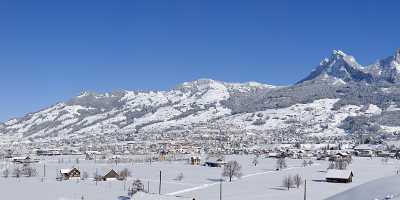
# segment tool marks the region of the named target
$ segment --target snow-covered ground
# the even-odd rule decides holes
[[[184,162],[174,162],[132,163],[121,164],[109,163],[102,163],[80,159],[79,163],[76,163],[75,157],[64,157],[63,163],[59,163],[60,157],[48,157],[35,165],[39,173],[38,177],[30,178],[0,178],[1,199],[10,199],[21,200],[30,199],[53,200],[72,200],[84,198],[86,200],[106,200],[115,199],[121,195],[126,195],[128,186],[136,178],[143,180],[146,190],[149,185],[151,193],[158,193],[159,173],[162,170],[162,195],[180,196],[202,200],[208,200],[219,199],[219,181],[223,169],[189,165]],[[276,159],[260,159],[260,163],[256,167],[251,164],[253,156],[227,156],[227,160],[236,160],[240,162],[243,168],[243,177],[232,182],[224,182],[222,186],[223,199],[232,200],[247,199],[251,200],[272,199],[303,199],[303,186],[299,189],[294,188],[289,191],[282,187],[282,178],[287,175],[293,175],[298,174],[307,180],[307,199],[314,200],[324,199],[369,181],[383,177],[394,175],[400,163],[396,160],[392,160],[387,164],[383,164],[379,158],[370,159],[364,158],[355,158],[350,167],[354,173],[353,183],[346,184],[330,183],[324,182],[325,172],[329,161],[314,161],[314,166],[302,167],[302,160],[287,160],[288,168],[281,171],[275,171]],[[92,177],[96,170],[100,173],[112,168],[117,171],[126,167],[132,172],[132,176],[127,182],[115,180],[97,183],[90,179],[84,180],[55,181],[56,173],[59,169],[72,167],[73,165],[82,171],[86,171]],[[12,172],[13,164],[4,161],[0,165],[3,169],[7,166]],[[42,183],[43,169],[46,164],[46,178]],[[182,181],[174,180],[182,172],[184,176]]]
[[[400,199],[400,191],[398,187],[400,184],[400,178],[399,174],[394,176],[386,177],[375,180],[358,186],[333,196],[326,200],[353,200],[362,199],[369,200],[367,199],[375,200],[396,199]]]

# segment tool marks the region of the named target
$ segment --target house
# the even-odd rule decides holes
[[[326,177],[326,182],[341,183],[348,183],[352,182],[353,174],[354,173],[350,170],[343,170],[332,169],[328,170],[325,179]]]
[[[159,152],[159,160],[162,161],[166,160],[167,158],[166,157],[168,156],[168,152],[163,150]]]
[[[61,176],[62,174],[62,179],[67,180],[73,178],[80,178],[80,171],[78,169],[74,168],[69,168],[71,169],[61,169],[60,172]]]
[[[273,152],[269,152],[267,155],[268,158],[281,158],[282,157],[282,153]]]
[[[201,160],[200,157],[196,156],[191,156],[190,160],[190,164],[193,165],[200,165]]]
[[[206,161],[204,165],[210,167],[221,167],[226,164],[226,163],[223,158],[210,158],[210,159]]]
[[[11,158],[12,162],[17,163],[29,163],[31,159],[29,156],[26,156],[22,157],[13,157]]]
[[[60,149],[38,149],[37,151],[36,149],[36,154],[39,156],[56,156],[61,155],[62,150]]]
[[[87,151],[83,154],[85,154],[85,159],[88,160],[95,160],[96,158],[97,157],[102,158],[100,157],[104,156],[101,152],[97,151]]]
[[[120,176],[115,170],[111,169],[110,171],[103,176],[102,175],[102,180],[105,181],[110,180],[114,180],[119,179]]]
[[[11,158],[12,162],[16,163],[25,164],[33,163],[37,163],[40,161],[37,159],[32,159],[32,158],[28,156],[23,156],[25,157],[13,157]]]
[[[354,150],[357,156],[364,157],[372,157],[374,154],[374,150],[375,150],[373,146],[366,144],[362,144],[357,146],[354,148]]]

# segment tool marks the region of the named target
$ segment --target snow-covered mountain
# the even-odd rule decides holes
[[[339,50],[334,50],[330,58],[324,59],[316,69],[307,77],[300,82],[300,83],[305,81],[314,79],[321,76],[326,76],[326,75],[340,79],[346,82],[351,81],[364,81],[369,83],[376,82],[384,82],[395,83],[399,81],[400,75],[400,49],[398,49],[393,57],[391,56],[385,59],[378,60],[377,62],[371,65],[364,67],[357,62],[354,57],[343,52]]]
[[[278,130],[285,130],[286,134],[299,135],[314,135],[321,136],[340,135],[362,131],[371,133],[400,131],[400,124],[397,120],[400,115],[400,88],[398,84],[399,78],[400,49],[395,55],[381,60],[374,64],[366,66],[359,65],[354,58],[340,51],[334,51],[329,59],[324,59],[310,75],[295,85],[287,86],[273,86],[254,82],[242,83],[229,83],[206,79],[202,79],[184,83],[168,91],[118,91],[102,94],[90,92],[84,92],[80,95],[67,101],[59,103],[37,112],[28,114],[21,118],[13,119],[0,124],[0,141],[6,143],[14,141],[26,141],[65,140],[105,136],[113,138],[172,132],[192,133],[204,128],[223,127],[239,131],[268,134],[273,134]]]

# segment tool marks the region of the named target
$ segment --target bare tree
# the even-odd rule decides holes
[[[335,169],[336,166],[334,162],[330,162],[328,166],[328,169]]]
[[[132,186],[129,190],[128,195],[131,196],[139,191],[144,191],[144,184],[140,181],[142,180],[137,179],[132,183]]]
[[[285,158],[278,158],[277,161],[276,165],[277,163],[277,170],[280,170],[286,168],[287,166]]]
[[[131,176],[131,173],[129,169],[125,168],[124,169],[120,171],[119,175],[121,180],[126,180],[127,178],[127,177]]]
[[[37,176],[37,172],[36,168],[32,167],[28,165],[27,165],[23,167],[22,170],[22,174],[23,174],[28,177],[33,177]]]
[[[347,156],[344,160],[346,161],[347,165],[350,165],[352,162],[352,157],[351,156]]]
[[[298,174],[296,174],[293,178],[294,184],[295,184],[297,188],[299,188],[303,182],[302,177]]]
[[[181,173],[183,172],[179,173],[175,179],[175,180],[180,181],[182,181],[184,177],[183,173]]]
[[[242,175],[241,169],[242,169],[241,165],[235,160],[236,161],[229,161],[224,167],[223,171],[222,176],[227,177],[228,177],[230,182],[231,182],[233,177],[235,177],[240,178]]]
[[[284,177],[283,181],[282,184],[283,182],[283,187],[286,187],[289,191],[290,189],[290,188],[294,186],[294,182],[293,178],[289,175],[285,177]]]
[[[13,176],[17,178],[19,178],[21,175],[21,169],[19,167],[15,167],[13,170]]]
[[[7,167],[4,171],[3,169],[3,176],[4,178],[8,178],[8,177],[10,173],[9,169]]]
[[[305,160],[304,159],[302,164],[304,168],[305,167],[308,166],[308,162]]]
[[[382,161],[383,164],[387,164],[389,162],[389,158],[387,157],[383,157],[381,161]]]
[[[254,164],[254,166],[257,166],[258,162],[259,164],[258,156],[255,156],[252,161],[252,164]]]
[[[97,185],[97,181],[102,181],[103,177],[96,171],[93,175],[93,177],[96,182]]]
[[[309,166],[313,165],[314,162],[311,160],[309,160],[308,163]]]
[[[342,159],[337,159],[335,162],[335,169],[343,170],[347,168],[347,162],[346,162]]]
[[[89,176],[88,172],[84,171],[83,171],[81,175],[81,179],[84,180],[86,180]]]

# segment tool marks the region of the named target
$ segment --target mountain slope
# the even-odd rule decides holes
[[[334,51],[330,59],[324,59],[309,76],[292,86],[279,87],[254,82],[242,83],[229,83],[207,79],[203,79],[184,83],[168,91],[152,91],[148,92],[130,91],[117,91],[110,93],[100,94],[85,92],[74,98],[20,118],[0,123],[0,138],[3,143],[18,141],[28,141],[43,142],[51,140],[68,142],[93,138],[103,138],[107,141],[115,141],[136,138],[149,139],[170,133],[185,134],[217,131],[223,128],[231,131],[250,132],[272,136],[278,132],[284,132],[292,138],[312,135],[323,136],[341,135],[349,133],[396,133],[400,128],[400,123],[396,120],[400,115],[400,88],[398,83],[399,77],[400,49],[395,55],[368,66],[361,66],[354,58],[340,51]]]

